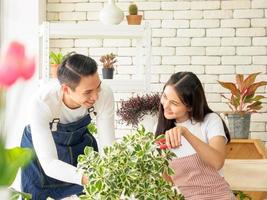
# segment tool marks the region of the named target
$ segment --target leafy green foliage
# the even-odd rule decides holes
[[[169,175],[173,174],[173,170],[168,165],[168,160],[176,155],[168,150],[160,151],[155,143],[155,139],[153,133],[146,132],[143,127],[136,131],[136,133],[125,136],[120,142],[115,143],[111,146],[104,149],[104,154],[100,156],[100,154],[96,152],[90,147],[86,147],[83,155],[78,156],[78,168],[84,170],[84,172],[89,178],[89,184],[84,187],[85,195],[80,196],[81,199],[99,199],[112,200],[127,199],[152,200],[157,199],[161,200],[170,199],[182,200],[182,195],[178,194],[176,190],[172,189],[171,183],[167,182],[162,176],[164,172]]]
[[[10,149],[5,149],[3,140],[0,137],[0,186],[5,186],[7,187],[11,185],[15,178],[18,170],[21,167],[25,167],[29,162],[32,158],[33,154],[31,149],[27,148],[21,148],[17,147]]]
[[[87,127],[88,131],[93,135],[97,134],[97,128],[95,123],[93,122],[92,122],[88,124]]]
[[[259,87],[267,85],[267,81],[262,81],[254,83],[256,78],[260,73],[254,73],[249,75],[244,80],[244,75],[240,74],[236,74],[236,83],[228,82],[224,82],[218,81],[221,86],[231,91],[231,97],[229,98],[223,95],[221,96],[223,97],[229,101],[228,105],[232,111],[242,114],[246,113],[255,112],[261,109],[262,107],[261,103],[262,105],[261,99],[265,98],[264,96],[255,94],[256,91]]]
[[[59,64],[57,65],[61,64],[64,58],[64,55],[60,52],[56,53],[52,51],[50,51],[50,56],[49,54],[50,59],[50,63],[53,64]]]
[[[136,4],[130,4],[128,8],[128,11],[130,15],[137,15],[138,13],[138,8]]]
[[[22,197],[23,200],[30,200],[32,199],[32,195],[28,193],[20,192],[17,191],[12,188],[9,189],[11,193],[11,199],[9,200],[16,200],[20,197]]]
[[[251,200],[253,199],[242,191],[233,191],[234,195],[240,200]]]

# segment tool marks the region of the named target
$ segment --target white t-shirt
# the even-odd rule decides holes
[[[203,122],[196,122],[189,120],[186,121],[181,123],[176,123],[177,126],[183,126],[187,128],[191,133],[203,141],[203,142],[208,143],[211,138],[215,136],[221,136],[225,137],[225,141],[227,144],[227,139],[224,130],[223,124],[221,118],[215,113],[210,113],[205,116],[205,117]],[[195,154],[196,152],[195,150],[187,140],[182,136],[181,138],[181,142],[182,146],[179,146],[181,147],[175,149],[171,149],[171,151],[175,153],[177,156],[179,158]]]
[[[32,138],[35,151],[42,167],[46,175],[62,181],[81,185],[82,173],[77,171],[77,168],[58,159],[57,151],[49,125],[49,122],[58,117],[60,118],[60,122],[64,124],[77,121],[88,114],[87,108],[82,107],[75,109],[68,108],[62,101],[60,93],[60,86],[57,82],[52,84],[49,84],[40,90],[33,100],[30,112],[29,121],[31,128]],[[115,139],[114,126],[114,98],[111,89],[102,82],[99,97],[94,106],[96,114],[96,123],[98,131],[98,146],[100,151],[102,151],[103,147],[111,145]]]

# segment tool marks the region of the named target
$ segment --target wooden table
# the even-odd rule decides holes
[[[233,190],[239,190],[243,191],[251,196],[253,200],[260,200],[267,199],[267,152],[263,144],[260,140],[256,139],[233,139],[227,146],[227,158],[223,169],[225,178],[228,182]]]

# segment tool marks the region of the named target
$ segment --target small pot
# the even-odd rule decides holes
[[[114,68],[102,68],[102,71],[103,79],[113,79]]]
[[[50,64],[50,74],[52,78],[57,78],[57,70],[59,66],[59,64]]]
[[[141,24],[142,16],[143,15],[127,15],[126,17],[129,25],[140,25]]]

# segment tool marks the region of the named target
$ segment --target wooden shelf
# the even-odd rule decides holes
[[[230,185],[232,190],[239,190],[243,191],[253,198],[253,200],[260,200],[267,199],[267,153],[265,148],[262,142],[258,139],[232,139],[230,143],[226,147],[226,151],[227,155],[223,170],[225,178]]]

